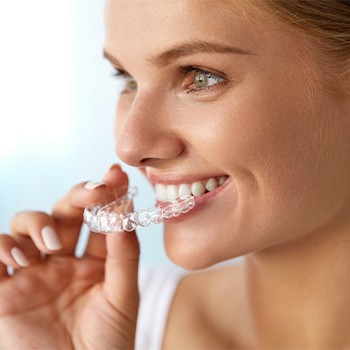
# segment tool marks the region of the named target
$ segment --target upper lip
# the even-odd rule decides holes
[[[168,185],[172,184],[176,185],[183,184],[188,184],[199,181],[205,181],[211,178],[215,177],[228,176],[228,175],[223,173],[207,174],[193,174],[189,175],[169,174],[156,174],[152,172],[147,172],[147,176],[151,183],[154,184],[161,184]]]

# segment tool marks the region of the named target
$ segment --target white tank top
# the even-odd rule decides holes
[[[140,304],[136,331],[135,350],[160,350],[162,345],[165,328],[168,314],[176,288],[181,278],[185,276],[185,272],[176,270],[171,268],[157,268],[141,267],[139,275]]]

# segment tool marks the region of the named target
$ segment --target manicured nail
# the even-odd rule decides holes
[[[93,190],[97,188],[98,187],[105,185],[103,182],[95,181],[89,181],[91,182],[87,182],[84,186],[85,189],[88,190]]]
[[[46,247],[50,250],[58,250],[62,248],[62,244],[59,238],[55,232],[51,227],[47,226],[43,228],[41,232],[42,236],[42,238]]]
[[[13,258],[19,266],[24,267],[26,267],[30,265],[29,261],[22,251],[18,248],[17,247],[13,247],[10,252]]]

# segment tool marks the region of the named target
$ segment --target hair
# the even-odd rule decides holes
[[[334,93],[344,95],[350,98],[350,0],[251,0],[256,8],[262,10],[266,21],[266,13],[269,15],[271,23],[277,25],[283,29],[296,31],[304,36],[314,49],[316,47],[319,67],[312,67],[317,73],[321,73],[321,80],[326,90]]]

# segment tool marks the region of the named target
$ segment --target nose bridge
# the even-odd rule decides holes
[[[155,107],[152,100],[152,96],[148,94],[142,93],[138,90],[130,105],[126,111],[122,110],[122,115],[117,116],[117,120],[119,128],[118,140],[130,133],[135,134],[139,131],[138,129],[141,125],[143,131],[146,132],[149,126],[152,116],[153,108]]]
[[[150,92],[138,90],[129,109],[123,117],[122,124],[117,137],[116,152],[119,158],[124,162],[133,166],[145,166],[145,163],[157,160],[167,160],[175,157],[182,152],[183,145],[180,139],[172,128],[171,115],[169,115],[169,109],[166,105],[167,101],[159,96]]]

